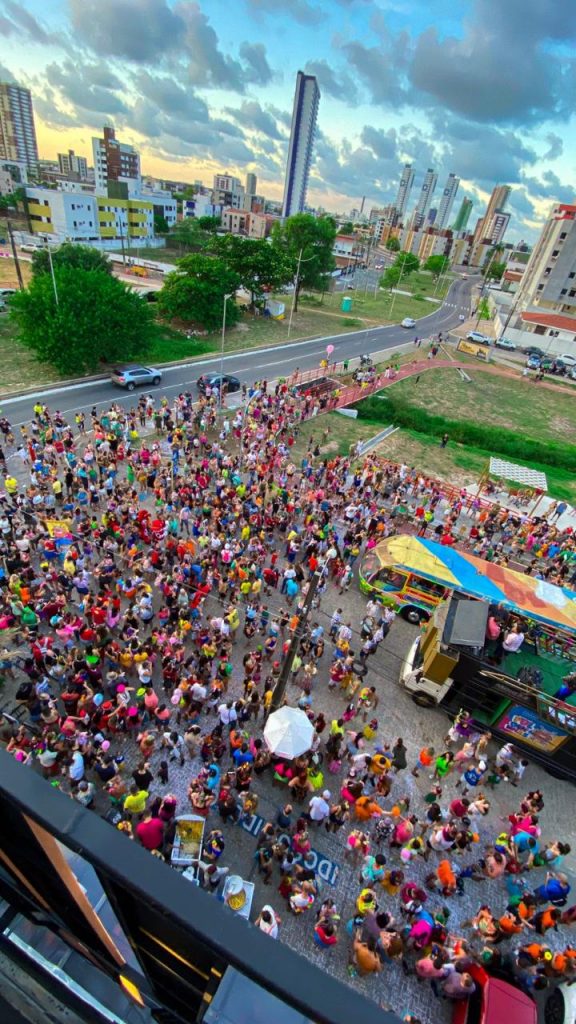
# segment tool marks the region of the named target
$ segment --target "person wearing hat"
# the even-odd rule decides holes
[[[315,823],[319,827],[329,818],[330,812],[330,806],[329,802],[331,795],[330,791],[326,789],[322,794],[312,797],[309,803],[309,810],[306,816],[310,821]]]

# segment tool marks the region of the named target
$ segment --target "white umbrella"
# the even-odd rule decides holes
[[[264,738],[270,751],[279,756],[289,759],[293,759],[306,752],[311,748],[313,736],[313,726],[304,711],[294,707],[284,706],[270,715],[264,729]]]

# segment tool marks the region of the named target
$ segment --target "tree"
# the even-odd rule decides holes
[[[506,262],[491,261],[491,262],[484,272],[486,280],[501,280],[506,270]]]
[[[400,251],[396,258],[393,266],[401,270],[402,274],[404,277],[418,270],[420,265],[419,259],[413,254],[408,252]]]
[[[215,232],[221,225],[221,216],[212,216],[206,215],[198,218],[197,221],[199,226],[203,231],[211,233]]]
[[[223,260],[229,269],[237,273],[243,287],[251,293],[251,302],[264,291],[273,290],[292,280],[294,276],[294,268],[293,261],[283,249],[273,247],[265,239],[254,239],[228,234],[215,239],[211,247],[212,251]]]
[[[387,241],[385,246],[388,251],[393,252],[399,252],[401,248],[400,242],[398,238],[392,235]]]
[[[197,218],[185,218],[174,225],[169,235],[169,241],[175,243],[182,253],[189,252],[198,252],[206,246],[208,240],[206,234],[201,228]]]
[[[154,228],[155,234],[168,234],[169,230],[169,225],[164,215],[160,214],[154,214]]]
[[[354,232],[354,225],[351,221],[347,221],[340,225],[338,231],[340,234],[347,235],[352,235]]]
[[[86,271],[93,270],[101,271],[109,275],[112,275],[112,265],[105,255],[93,247],[81,244],[63,243],[57,248],[51,250],[52,265],[55,271],[59,268],[67,268]],[[47,248],[42,248],[35,251],[32,256],[32,275],[47,274],[51,273],[50,258]]]
[[[436,279],[447,270],[450,263],[449,258],[444,255],[439,254],[430,256],[426,261],[424,265],[424,269],[431,272]]]
[[[380,280],[380,287],[391,289],[398,285],[402,273],[401,268],[394,266],[387,268]]]
[[[297,310],[299,294],[302,288],[323,288],[326,282],[326,277],[334,268],[335,264],[333,250],[336,234],[335,221],[330,217],[315,218],[312,214],[300,213],[288,218],[283,224],[275,223],[272,234],[272,246],[282,251],[292,259],[295,273],[300,260],[300,264],[293,307]]]
[[[162,315],[170,319],[179,319],[195,323],[209,331],[217,330],[222,324],[224,297],[227,293],[233,295],[240,284],[240,276],[228,267],[224,260],[202,254],[192,254],[178,261],[177,270],[167,276],[163,287],[158,295],[158,308]],[[230,325],[237,322],[240,314],[233,298],[227,301],[226,310],[226,322]]]
[[[17,325],[22,342],[42,360],[50,363],[68,376],[96,370],[101,362],[114,362],[142,358],[153,335],[153,316],[149,305],[135,292],[116,278],[100,269],[87,269],[70,265],[54,266],[54,273],[58,299],[57,303],[51,275],[42,272],[34,274],[28,288],[13,295],[10,304],[10,315]]]

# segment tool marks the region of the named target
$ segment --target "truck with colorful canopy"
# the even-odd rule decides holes
[[[421,631],[402,665],[401,680],[421,707],[441,705],[452,713],[467,709],[480,729],[489,730],[503,742],[512,742],[514,746],[558,775],[576,779],[576,593],[534,576],[528,575],[423,538],[396,535],[379,543],[361,567],[361,587],[381,600],[396,605],[409,621],[421,623]],[[505,650],[502,639],[511,630],[524,636],[517,650]],[[490,636],[489,621],[493,632],[500,627],[499,639]]]

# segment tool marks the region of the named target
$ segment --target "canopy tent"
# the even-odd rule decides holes
[[[305,712],[297,708],[285,706],[270,714],[264,729],[264,739],[270,751],[274,754],[289,759],[293,759],[310,750],[314,731],[313,726]]]

